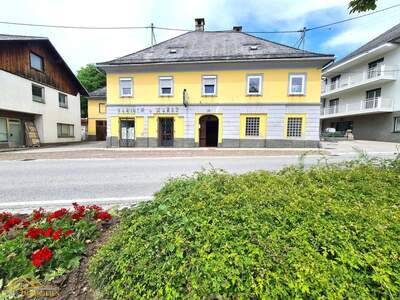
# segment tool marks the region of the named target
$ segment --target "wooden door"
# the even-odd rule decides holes
[[[106,131],[107,129],[106,125],[106,121],[98,120],[96,122],[96,140],[98,141],[102,141],[106,140],[106,135],[107,135]]]
[[[168,147],[173,146],[174,132],[174,119],[172,118],[159,118],[159,127],[158,125],[159,131],[159,145],[164,147]]]

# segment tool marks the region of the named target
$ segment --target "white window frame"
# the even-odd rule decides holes
[[[174,95],[174,81],[172,76],[160,76],[159,79],[159,96],[162,97],[170,97]],[[164,79],[164,81],[169,80],[170,80],[171,84],[171,92],[167,94],[165,94],[162,92],[162,88],[161,83]]]
[[[400,133],[400,116],[396,116],[395,118],[394,116],[394,133]]]
[[[247,75],[246,92],[247,95],[250,96],[258,96],[262,95],[263,91],[263,75],[259,74],[250,74],[252,75]],[[255,78],[259,79],[260,84],[258,92],[250,92],[250,79],[253,79],[251,78]]]
[[[216,96],[217,94],[217,76],[215,75],[205,75],[203,76],[202,77],[202,96]],[[206,80],[209,80],[212,79],[215,81],[214,84],[214,92],[212,93],[207,93],[205,89],[206,84],[205,83]]]
[[[32,84],[32,101],[39,103],[45,103],[45,88],[42,86],[36,84]],[[41,89],[42,91],[42,98],[40,99],[35,99],[33,93],[33,87],[36,87]]]
[[[131,77],[120,77],[119,79],[119,83],[120,97],[132,97],[133,95],[133,78]],[[130,93],[124,94],[123,90],[123,86],[122,86],[121,82],[125,82],[123,81],[128,82],[129,80],[130,84]]]
[[[289,74],[289,95],[305,95],[306,85],[306,74]],[[292,91],[293,84],[292,83],[292,79],[294,79],[295,78],[300,78],[302,79],[302,83],[301,90],[300,92],[296,92]]]
[[[58,93],[59,101],[59,107],[63,108],[68,109],[68,95],[63,93],[58,92],[60,93]],[[65,98],[65,104],[63,105],[61,104],[60,99],[61,96],[64,96]]]

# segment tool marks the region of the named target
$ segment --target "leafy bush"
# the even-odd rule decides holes
[[[22,276],[50,280],[80,265],[80,256],[86,251],[86,240],[95,238],[98,234],[102,222],[108,220],[112,217],[98,206],[86,206],[75,204],[72,212],[64,208],[48,213],[42,209],[36,210],[29,216],[18,216],[6,212],[0,213],[0,278],[3,287],[12,280]]]
[[[143,204],[125,215],[116,233],[98,252],[91,260],[89,270],[92,285],[103,293],[103,297],[117,299],[185,298],[191,299],[318,298],[338,299],[343,298],[400,298],[400,292],[400,161],[384,162],[377,165],[367,159],[363,162],[317,167],[306,171],[300,168],[290,168],[278,173],[258,172],[235,176],[219,172],[201,173],[192,177],[175,179],[165,185],[152,202]]]

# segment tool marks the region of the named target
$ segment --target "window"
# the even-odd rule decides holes
[[[32,84],[32,97],[33,101],[44,103],[45,101],[44,92],[44,88],[41,86],[37,86],[39,85]]]
[[[66,94],[59,93],[59,107],[66,108],[68,108],[68,99]]]
[[[245,132],[245,136],[259,136],[260,134],[260,117],[246,117],[246,123]]]
[[[379,59],[369,63],[368,66],[368,79],[376,77],[381,75],[382,68],[384,60],[384,58],[381,58]]]
[[[288,117],[287,120],[287,133],[286,131],[287,137],[302,137],[302,133],[303,119],[302,117]]]
[[[119,80],[120,86],[120,96],[123,97],[130,97],[133,95],[132,82],[132,78],[120,78],[120,82]]]
[[[250,95],[261,95],[262,93],[262,76],[260,75],[249,75],[247,78],[247,94]]]
[[[57,123],[57,134],[59,138],[72,137],[74,137],[74,125],[69,124]]]
[[[8,141],[7,124],[7,120],[4,118],[0,118],[0,142],[6,142]]]
[[[43,58],[40,56],[32,52],[30,54],[30,60],[31,68],[38,70],[43,72],[44,70],[44,65]]]
[[[173,78],[171,77],[160,77],[159,80],[159,95],[162,96],[172,96],[173,94]]]
[[[106,113],[106,107],[105,103],[99,103],[99,113],[104,114]]]
[[[366,92],[366,99],[373,99],[381,97],[381,88],[377,88],[379,89],[370,90]]]
[[[378,89],[370,90],[366,92],[366,99],[364,103],[364,109],[370,109],[377,108],[379,103],[379,99],[381,96],[381,90],[380,88]]]
[[[304,74],[290,74],[289,77],[289,95],[304,95],[305,93],[305,87],[306,75]]]
[[[400,116],[396,117],[394,117],[394,132],[398,132],[396,133],[400,132]],[[0,132],[0,142],[1,140],[1,130]]]
[[[331,99],[333,100],[329,100],[329,113],[331,114],[340,112],[339,111],[339,99]]]
[[[331,78],[331,82],[330,89],[333,90],[337,88],[339,88],[340,84],[340,81],[341,75],[336,75],[338,76],[335,76]]]
[[[216,76],[203,76],[202,81],[202,95],[205,96],[215,96],[216,94],[217,82],[217,80]]]

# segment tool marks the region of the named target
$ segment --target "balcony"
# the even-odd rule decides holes
[[[393,103],[392,99],[378,97],[374,98],[365,99],[361,101],[353,103],[349,103],[336,105],[330,107],[322,108],[321,111],[321,119],[323,119],[339,117],[355,115],[361,115],[377,113],[389,112],[393,112]]]
[[[382,65],[378,65],[377,67],[371,68],[366,71],[362,73],[349,73],[347,76],[329,84],[322,84],[321,90],[322,96],[333,96],[342,92],[346,92],[360,87],[366,88],[370,86],[392,81],[397,79],[399,67],[394,66]]]

